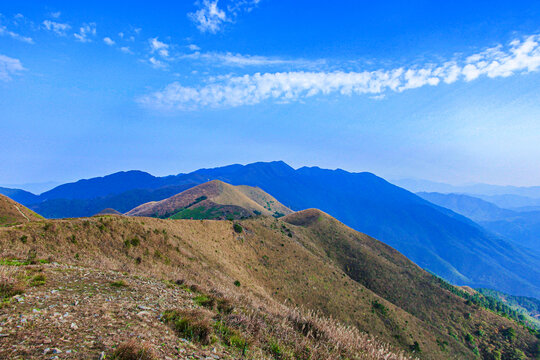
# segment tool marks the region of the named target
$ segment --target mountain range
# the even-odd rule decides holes
[[[212,180],[220,180],[233,185],[246,185],[260,188],[294,211],[310,208],[317,208],[333,216],[350,227],[374,237],[393,247],[420,266],[456,284],[492,288],[511,294],[540,297],[540,256],[535,252],[522,249],[518,246],[487,230],[471,220],[450,210],[431,203],[414,194],[370,173],[352,173],[342,170],[328,170],[315,167],[304,167],[295,170],[283,162],[270,162],[245,165],[233,165],[211,169],[203,169],[187,174],[163,177],[155,177],[135,170],[62,185],[38,196],[39,202],[23,203],[33,210],[47,217],[91,216],[105,208],[113,208],[124,213],[148,201],[160,201],[196,185]]]
[[[524,208],[520,211],[501,208],[494,204],[486,201],[482,199],[467,195],[460,194],[418,193],[419,196],[435,204],[450,209],[475,221],[486,229],[505,238],[519,246],[531,249],[540,253],[540,211],[532,211]]]

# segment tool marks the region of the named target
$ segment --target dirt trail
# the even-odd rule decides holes
[[[30,220],[20,209],[16,204],[15,207],[19,212],[27,221],[28,222],[30,222]]]

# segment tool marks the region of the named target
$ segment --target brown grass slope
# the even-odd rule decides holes
[[[348,227],[320,210],[309,209],[283,217],[283,221],[299,227],[294,231],[302,231],[310,241],[305,245],[312,248],[312,253],[319,253],[321,257],[328,258],[352,279],[361,284],[394,305],[404,310],[425,324],[431,324],[434,328],[429,336],[439,345],[447,341],[451,348],[456,342],[479,354],[482,358],[495,359],[500,352],[507,359],[519,358],[519,348],[530,356],[538,355],[538,340],[512,321],[486,310],[467,304],[463,299],[456,296],[441,287],[433,276],[420,268],[394,249],[377,240]],[[520,328],[519,340],[508,340],[504,335],[508,328]]]
[[[0,194],[0,226],[8,226],[27,222],[39,220],[43,219],[42,217],[29,209],[5,196]]]
[[[253,359],[273,358],[352,359],[406,359],[392,353],[387,346],[357,331],[341,327],[333,321],[312,314],[300,315],[291,301],[285,305],[281,301],[294,296],[294,303],[304,304],[307,309],[321,308],[323,314],[329,315],[334,312],[342,317],[344,323],[352,324],[345,311],[360,310],[354,298],[364,295],[391,306],[381,299],[356,285],[338,269],[313,255],[301,245],[296,236],[289,237],[282,228],[283,222],[267,216],[242,222],[243,230],[241,235],[234,231],[231,221],[164,220],[151,218],[127,218],[104,216],[84,219],[53,220],[0,229],[0,253],[2,258],[46,258],[56,261],[95,269],[119,271],[124,274],[136,274],[173,283],[180,279],[210,293],[226,294],[238,308],[247,308],[241,315],[253,319],[252,330],[244,330],[250,339],[260,330],[265,335],[263,340],[249,340],[261,345],[253,349]],[[361,313],[370,329],[384,329],[383,321],[369,311],[370,306],[365,306]],[[25,342],[28,348],[44,340],[35,336]],[[306,357],[297,354],[299,345],[307,353]],[[279,346],[281,355],[267,347]],[[323,355],[307,356],[313,350]],[[336,356],[334,348],[338,349],[342,356]],[[344,310],[333,311],[343,306]],[[306,285],[298,283],[301,279]]]
[[[248,303],[251,308],[285,322],[289,321],[296,306],[315,310],[370,334],[406,351],[421,350],[409,354],[428,359],[473,359],[478,357],[474,352],[477,345],[483,358],[494,358],[499,350],[504,359],[513,359],[520,351],[532,357],[536,340],[525,330],[513,322],[481,309],[465,304],[463,300],[438,287],[429,275],[394,250],[377,241],[350,229],[321,212],[310,210],[285,217],[288,223],[268,216],[239,221],[243,229],[241,233],[234,232],[232,221],[165,220],[149,218],[95,217],[94,218],[47,221],[0,229],[0,253],[3,258],[24,258],[29,255],[99,269],[113,270],[167,280],[184,279],[201,287],[230,295],[234,302]],[[280,344],[286,344],[290,336],[278,331],[272,334]],[[512,327],[517,335],[509,341],[502,336]],[[302,333],[312,325],[305,323],[297,328]],[[324,344],[331,336],[316,337],[312,337]],[[362,358],[360,352],[348,358]],[[340,343],[340,339],[335,337],[329,342]]]
[[[247,186],[234,186],[218,180],[214,180],[209,182],[196,186],[176,195],[158,202],[150,202],[139,206],[125,214],[131,216],[168,217],[184,209],[201,208],[223,208],[225,213],[231,213],[238,212],[238,217],[249,217],[256,214],[271,215],[278,213],[285,215],[293,212],[278,202],[276,199],[258,188]]]

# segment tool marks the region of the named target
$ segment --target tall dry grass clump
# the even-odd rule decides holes
[[[24,293],[25,289],[25,284],[18,279],[18,270],[15,268],[7,266],[0,266],[0,300],[4,300],[16,295]]]
[[[119,345],[107,358],[111,360],[157,360],[157,358],[154,354],[152,350],[148,346],[137,341],[133,339]]]

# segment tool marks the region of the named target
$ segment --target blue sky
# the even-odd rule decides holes
[[[331,2],[258,0],[187,0],[172,2],[117,2],[23,1],[0,3],[0,157],[0,184],[76,180],[129,169],[141,169],[156,175],[174,174],[204,167],[282,159],[295,167],[307,165],[373,172],[386,178],[421,178],[457,184],[476,182],[519,185],[540,185],[540,3],[513,1],[393,2],[335,1]]]

